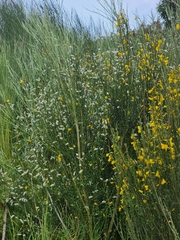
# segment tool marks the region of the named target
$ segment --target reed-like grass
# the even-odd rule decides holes
[[[179,93],[180,55],[177,47],[180,26],[178,22],[170,29],[164,29],[159,22],[154,22],[149,26],[141,24],[137,30],[132,31],[129,26],[127,17],[123,11],[117,12],[113,5],[104,5],[116,28],[116,32],[100,37],[98,28],[95,24],[85,25],[74,11],[70,17],[63,9],[49,2],[38,8],[33,8],[27,13],[22,5],[0,5],[0,15],[7,13],[14,16],[19,25],[12,25],[10,30],[2,29],[3,34],[0,61],[1,86],[0,95],[0,106],[1,186],[1,200],[0,211],[2,218],[4,206],[8,206],[8,218],[6,231],[7,239],[139,239],[179,239],[180,224],[179,211],[179,136],[180,132],[179,113]],[[17,29],[17,37],[9,39],[7,33],[14,34],[14,29]],[[10,18],[4,18],[7,25]]]

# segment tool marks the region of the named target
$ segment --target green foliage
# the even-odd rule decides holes
[[[178,0],[161,0],[157,7],[157,10],[161,17],[164,21],[166,27],[172,27],[173,24],[174,26],[177,16],[179,15],[180,7],[180,1]]]
[[[14,42],[18,42],[19,39],[23,39],[25,37],[24,34],[25,33],[22,26],[22,23],[26,21],[26,14],[23,5],[20,1],[17,3],[16,3],[12,1],[8,2],[4,0],[2,0],[0,6],[0,29],[1,41],[7,41],[10,43],[12,42],[12,38]]]
[[[180,55],[177,48],[179,37],[179,25],[165,32],[158,22],[153,22],[150,26],[140,25],[138,30],[131,31],[124,11],[116,12],[113,5],[107,5],[107,12],[111,11],[111,19],[114,19],[117,32],[107,36],[99,37],[97,27],[91,22],[90,26],[84,25],[75,12],[69,17],[60,6],[59,10],[53,3],[47,3],[25,14],[26,18],[11,28],[21,30],[21,37],[12,39],[4,38],[1,49],[0,66],[1,81],[0,100],[0,151],[1,195],[0,206],[8,205],[7,239],[116,239],[179,239],[178,233],[180,224],[178,180],[180,171],[179,166],[179,136],[180,131],[179,118],[179,65]],[[2,15],[9,9],[13,17],[23,10],[12,3],[3,10]],[[2,31],[6,37],[6,27]],[[0,217],[4,215],[1,207]]]

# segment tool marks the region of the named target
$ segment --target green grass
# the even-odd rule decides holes
[[[6,239],[87,239],[94,240],[107,239],[179,239],[180,213],[179,177],[180,173],[179,158],[180,125],[179,106],[180,89],[179,84],[180,74],[178,42],[180,34],[177,25],[169,29],[165,29],[157,21],[148,26],[139,23],[138,29],[133,32],[128,25],[128,19],[124,13],[114,11],[113,2],[106,9],[111,14],[116,30],[108,36],[100,36],[98,28],[92,21],[89,26],[82,22],[75,12],[70,16],[61,8],[57,8],[51,3],[47,3],[43,12],[41,8],[33,9],[27,14],[22,5],[5,4],[0,6],[0,15],[11,30],[1,27],[0,74],[1,78],[0,105],[1,187],[0,213],[2,226],[5,205],[9,206],[6,233]],[[8,22],[11,14],[16,24]],[[12,39],[14,32],[19,33]]]

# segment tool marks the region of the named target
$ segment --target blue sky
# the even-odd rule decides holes
[[[157,17],[156,11],[156,7],[160,0],[114,0],[120,4],[121,3],[122,3],[124,11],[129,14],[128,15],[128,16],[131,28],[132,29],[136,26],[135,15],[138,15],[141,20],[145,20],[146,23],[152,22],[150,20],[151,13],[152,13]],[[99,1],[103,4],[103,0],[50,0],[55,3],[63,4],[65,10],[69,12],[70,13],[72,8],[74,8],[82,19],[83,21],[88,22],[88,21],[91,15],[92,17],[95,22],[99,19],[105,22],[105,24],[108,30],[108,24],[107,20],[102,17],[100,17],[100,15],[90,12],[93,11],[97,11],[97,9],[103,10],[101,6],[98,2]],[[34,2],[40,3],[44,2],[42,1],[44,0],[23,0],[23,2],[28,4],[31,2],[36,3]],[[110,0],[106,0],[110,3],[112,1]],[[86,10],[89,9],[90,11]]]
[[[116,2],[121,2],[126,13],[128,9],[128,14],[130,22],[131,27],[135,26],[134,16],[137,15],[139,16],[142,21],[144,17],[145,18],[147,23],[148,23],[150,19],[149,17],[151,14],[151,12],[156,13],[156,7],[160,0],[126,0],[120,1],[120,0]],[[86,9],[92,10],[99,9],[103,10],[102,9],[97,0],[64,0],[63,3],[64,8],[69,11],[73,8],[76,9],[77,13],[84,19],[89,19],[90,14],[91,15],[95,21],[100,17],[96,14],[92,13]],[[100,0],[101,2],[104,0]]]

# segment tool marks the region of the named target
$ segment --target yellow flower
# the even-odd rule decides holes
[[[176,28],[177,31],[180,30],[180,24],[176,24],[175,28]]]
[[[122,52],[119,52],[117,53],[118,57],[122,58],[123,56]]]
[[[165,144],[161,143],[161,149],[165,150],[166,151],[167,151],[169,147],[167,146],[169,145]]]
[[[136,174],[140,176],[142,176],[142,172],[143,171],[139,170],[135,172],[137,173]]]
[[[121,186],[119,194],[122,195],[124,191],[122,187]]]
[[[144,34],[146,40],[149,41],[150,41],[150,36],[148,34]]]
[[[114,160],[110,163],[113,165],[117,162]]]
[[[167,65],[169,61],[168,57],[167,56],[164,60],[164,64]]]
[[[57,158],[58,162],[62,162],[62,158],[60,154],[57,156]]]
[[[158,170],[155,175],[156,177],[160,178],[160,175]]]
[[[10,100],[8,99],[7,98],[6,103],[10,103]]]
[[[110,61],[106,60],[106,64],[109,68],[111,66]]]
[[[22,84],[24,84],[25,83],[23,79],[21,79],[19,83]]]
[[[39,207],[37,205],[35,208],[36,211],[39,211]]]
[[[150,127],[155,127],[155,122],[153,121],[150,122]]]
[[[127,40],[125,38],[123,41],[124,46],[125,45],[127,44]]]
[[[152,88],[147,92],[150,94],[155,90],[154,86],[153,88]]]
[[[141,53],[140,52],[139,50],[136,56],[139,57]]]
[[[73,128],[71,128],[66,129],[68,130],[69,133],[72,129]]]
[[[27,142],[30,143],[32,142],[32,139],[28,139]]]
[[[162,61],[164,57],[163,54],[159,54],[161,55],[158,55],[159,59]]]
[[[141,126],[136,127],[138,128],[138,133],[141,133]]]
[[[140,65],[138,65],[139,70],[142,71],[143,69],[144,68]]]
[[[134,150],[137,150],[137,146],[136,142],[133,141],[133,142],[130,143],[133,145]]]
[[[118,210],[119,212],[122,211],[123,207],[119,207]]]
[[[156,48],[157,53],[158,52],[162,43],[162,42],[161,38],[159,41],[158,39],[158,44]]]
[[[145,161],[147,162],[145,163],[153,165],[155,162],[153,159],[150,159]]]
[[[161,183],[163,186],[166,182],[166,180],[164,179],[162,179]]]

